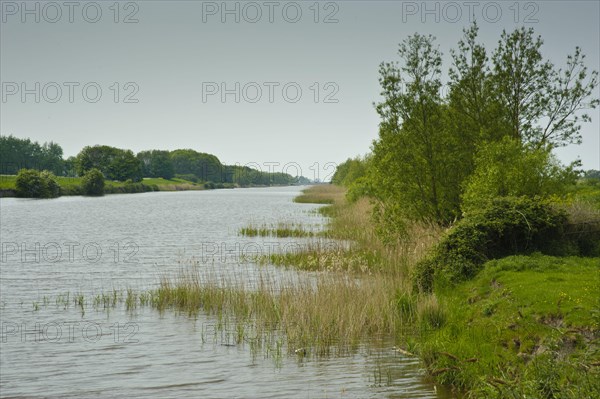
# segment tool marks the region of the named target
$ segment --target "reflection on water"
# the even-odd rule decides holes
[[[257,266],[244,261],[245,255],[285,250],[306,239],[249,238],[238,236],[239,229],[250,224],[276,223],[282,221],[320,228],[324,220],[314,212],[318,205],[292,203],[300,188],[287,187],[105,196],[101,198],[67,197],[51,200],[0,199],[0,239],[2,243],[0,306],[1,321],[0,390],[2,396],[103,397],[244,397],[352,398],[383,397],[396,398],[437,397],[432,386],[423,381],[417,360],[404,357],[391,350],[393,343],[385,340],[360,347],[350,356],[321,359],[289,355],[275,344],[271,350],[252,352],[252,342],[232,340],[227,328],[216,328],[218,319],[205,315],[194,316],[141,308],[126,312],[124,305],[106,310],[90,303],[96,295],[131,289],[143,290],[155,287],[161,276],[174,275],[190,261],[213,272],[249,282],[262,273]],[[268,277],[290,282],[298,274],[267,267]]]

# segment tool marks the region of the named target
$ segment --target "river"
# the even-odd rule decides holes
[[[438,398],[435,388],[425,381],[418,360],[400,355],[386,342],[366,344],[350,355],[323,359],[301,358],[291,355],[276,357],[252,352],[248,344],[231,344],[227,330],[216,331],[216,318],[203,314],[192,316],[169,311],[161,313],[149,307],[128,311],[122,305],[109,310],[92,306],[92,298],[99,294],[129,289],[144,290],[156,287],[161,276],[174,274],[192,259],[221,273],[234,270],[236,276],[252,280],[258,267],[240,258],[240,254],[283,250],[293,241],[286,239],[240,237],[237,231],[248,224],[289,222],[320,229],[326,221],[314,211],[319,205],[293,203],[302,187],[277,187],[224,190],[149,193],[126,195],[108,195],[100,198],[72,197],[44,200],[0,198],[0,239],[2,246],[0,293],[1,342],[0,359],[0,397],[99,397],[306,398]],[[81,307],[71,305],[80,294],[87,302]],[[287,273],[271,267],[272,275]]]

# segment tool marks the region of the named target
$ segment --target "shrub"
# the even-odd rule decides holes
[[[435,276],[452,282],[456,282],[474,277],[487,260],[522,253],[540,252],[556,255],[572,254],[578,251],[566,237],[567,216],[565,211],[557,209],[544,200],[524,197],[507,197],[496,199],[482,211],[473,213],[452,227],[430,256],[416,265],[413,282],[416,288],[423,291],[432,291]]]
[[[46,170],[40,171],[40,177],[45,185],[45,194],[44,198],[55,198],[61,196],[61,187],[56,180],[56,176],[51,172]]]
[[[461,209],[465,214],[487,207],[494,198],[511,196],[515,197],[526,196],[530,197],[541,196],[564,195],[569,187],[574,187],[578,175],[573,169],[575,165],[564,167],[553,156],[549,148],[534,149],[526,147],[519,141],[507,137],[498,142],[489,143],[479,150],[475,158],[475,169],[472,175],[467,179],[464,192],[461,197],[462,201]]]
[[[105,183],[104,176],[100,170],[96,168],[92,168],[84,174],[82,181],[84,195],[93,196],[100,196],[104,195]]]
[[[54,198],[60,196],[60,185],[57,183],[55,175],[48,171],[44,171],[40,172],[32,169],[21,169],[17,175],[15,184],[17,196],[31,198]]]

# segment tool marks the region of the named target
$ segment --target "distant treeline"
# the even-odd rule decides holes
[[[0,159],[1,165],[0,174],[16,175],[20,169],[48,170],[58,176],[82,176],[88,171],[94,168],[99,169],[108,180],[138,182],[145,178],[162,178],[169,179],[176,177],[195,182],[204,182],[209,184],[232,183],[240,186],[259,185],[274,185],[307,184],[309,180],[301,176],[294,176],[284,173],[271,173],[244,166],[222,164],[215,155],[200,152],[190,149],[180,149],[172,151],[156,150],[142,151],[136,154],[129,150],[104,145],[86,146],[74,157],[63,159],[63,151],[60,145],[54,142],[40,144],[29,139],[21,139],[10,135],[0,137]]]

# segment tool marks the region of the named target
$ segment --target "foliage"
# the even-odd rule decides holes
[[[584,178],[589,179],[593,179],[597,180],[597,184],[600,184],[600,170],[589,170],[584,173]]]
[[[509,196],[515,197],[524,196],[542,196],[547,197],[564,195],[569,187],[575,184],[577,176],[573,169],[573,165],[567,168],[562,167],[548,149],[540,149],[524,146],[521,142],[505,136],[501,141],[487,144],[477,154],[474,161],[475,165],[475,170],[465,183],[465,188],[462,198],[462,211],[467,214],[485,208],[494,198]]]
[[[203,181],[222,182],[223,166],[217,157],[213,155],[205,153],[201,153],[191,149],[178,149],[170,153],[170,156],[174,170],[174,173],[178,175],[184,175],[191,174],[196,176],[199,180]]]
[[[15,185],[17,196],[29,198],[54,198],[60,196],[60,185],[57,183],[55,175],[48,171],[39,171],[31,169],[21,169],[17,175]]]
[[[343,186],[348,187],[358,179],[366,175],[368,166],[369,158],[367,157],[363,158],[359,157],[350,158],[338,165],[334,174],[331,179],[331,183]]]
[[[135,156],[141,161],[142,167],[142,173],[143,177],[171,179],[175,174],[172,160],[169,151],[155,150],[145,151],[140,152]]]
[[[568,245],[564,234],[567,223],[566,212],[556,209],[547,202],[539,198],[515,197],[496,198],[484,209],[470,214],[453,226],[437,246],[430,257],[418,263],[414,276],[414,283],[416,288],[423,291],[430,291],[433,287],[435,278],[457,282],[474,277],[487,260],[499,258],[509,255],[539,251],[552,254],[562,255],[579,250]]]
[[[84,147],[77,156],[76,165],[78,175],[82,176],[88,171],[93,168],[99,169],[107,179],[119,181],[125,181],[130,179],[136,182],[142,180],[142,164],[140,160],[136,158],[131,150],[127,150],[119,149],[114,147],[97,145],[92,147],[88,146]]]
[[[382,120],[380,127],[380,137],[373,145],[373,194],[384,205],[380,209],[384,212],[397,207],[388,203],[401,204],[404,216],[420,220],[434,220],[447,224],[459,215],[459,189],[464,169],[454,162],[461,159],[453,154],[460,154],[463,140],[451,136],[446,123],[447,108],[443,103],[440,94],[441,84],[441,54],[435,46],[433,37],[415,34],[400,44],[399,54],[404,63],[400,66],[394,63],[383,63],[380,67],[380,83],[382,87],[383,102],[377,104],[376,108]]]
[[[29,139],[20,139],[10,135],[8,136],[0,136],[0,159],[2,163],[0,173],[5,174],[16,174],[21,169],[25,169],[48,170],[58,175],[62,175],[64,171],[63,158],[62,160],[63,151],[60,146],[52,141],[41,145],[37,142],[33,142]]]
[[[92,168],[83,175],[82,182],[83,194],[91,196],[100,196],[104,195],[105,183],[104,176],[100,170],[96,168]]]
[[[389,225],[409,219],[447,225],[461,217],[461,210],[485,206],[485,202],[498,195],[535,195],[546,196],[564,193],[565,186],[575,180],[574,165],[564,168],[552,157],[551,152],[556,147],[580,142],[580,124],[591,120],[584,110],[596,108],[600,100],[591,96],[598,85],[598,72],[587,72],[581,48],[576,47],[563,66],[558,68],[542,56],[542,38],[535,37],[532,29],[521,28],[509,33],[504,31],[496,48],[489,58],[485,47],[477,42],[479,26],[475,23],[465,30],[456,50],[451,50],[452,58],[447,96],[441,93],[442,59],[433,37],[416,34],[400,43],[399,54],[402,63],[382,63],[379,69],[382,101],[375,105],[380,117],[379,137],[373,144],[371,161],[364,175],[370,184],[360,183],[352,193],[353,198],[366,194],[376,199],[376,220],[389,226],[381,226],[381,231],[394,231]],[[349,186],[345,179],[352,164],[350,160],[340,165],[333,182]]]
[[[598,71],[593,71],[589,77],[584,62],[585,56],[579,47],[575,48],[574,54],[568,55],[565,67],[558,69],[549,61],[543,59],[542,50],[543,41],[540,36],[534,38],[534,30],[522,27],[510,33],[503,31],[499,44],[492,57],[494,72],[492,79],[494,88],[494,94],[502,106],[504,118],[510,127],[510,136],[523,142],[529,143],[538,148],[549,146],[554,147],[581,142],[580,121],[587,122],[591,118],[585,113],[580,115],[580,111],[597,107],[599,99],[586,100],[591,96],[598,84]]]
[[[264,186],[297,184],[306,183],[306,179],[302,176],[294,177],[288,174],[279,172],[272,173],[261,171],[259,164],[254,164],[259,168],[257,169],[251,168],[247,166],[233,165],[224,166],[225,175],[224,176],[224,182],[236,184],[240,186],[248,186],[255,185]]]

